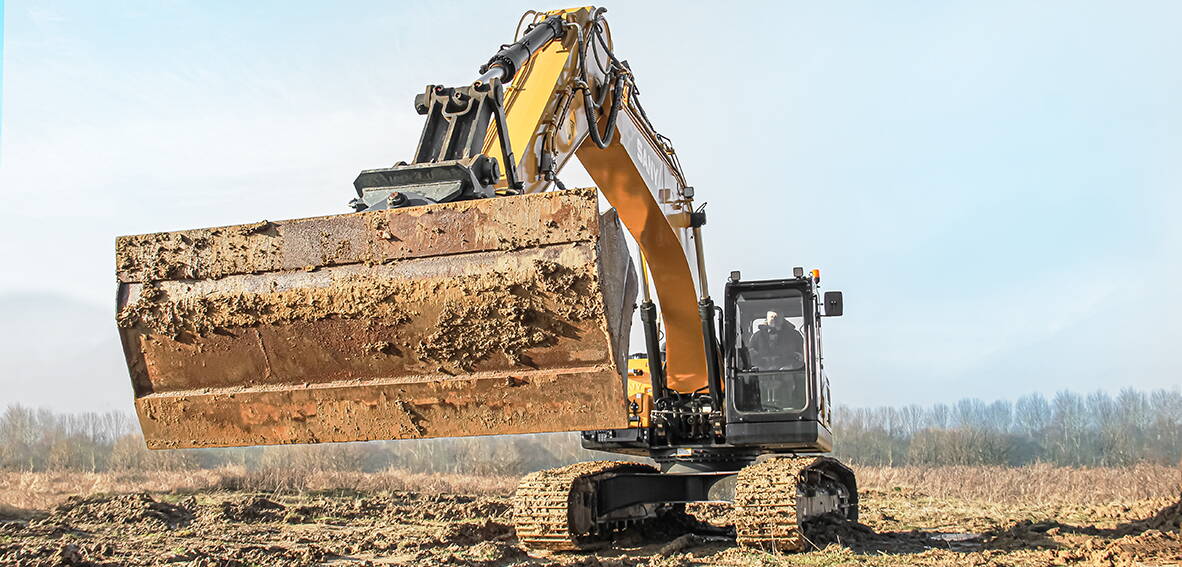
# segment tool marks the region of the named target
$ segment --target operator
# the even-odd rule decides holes
[[[753,361],[761,370],[794,369],[801,367],[803,362],[803,337],[793,324],[782,317],[776,311],[768,311],[766,317],[766,324],[761,326],[751,337],[750,347],[753,352]]]

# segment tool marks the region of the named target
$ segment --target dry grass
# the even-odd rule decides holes
[[[420,473],[396,469],[375,473],[286,469],[247,470],[241,467],[225,467],[217,469],[185,471],[86,473],[70,472],[0,473],[0,509],[46,510],[74,495],[141,492],[168,494],[215,490],[236,490],[287,493],[339,490],[373,493],[403,490],[437,493],[456,493],[486,495],[506,495],[512,493],[518,478],[507,476]],[[1159,498],[1178,498],[1180,474],[1179,468],[1144,464],[1126,468],[1074,468],[1039,465],[1020,467],[975,466],[913,467],[856,467],[860,489],[890,491],[900,488],[914,490],[932,497],[1016,503],[1062,503],[1129,502]]]
[[[49,509],[70,496],[106,493],[121,493],[145,491],[158,493],[195,491],[217,486],[222,477],[222,470],[196,470],[198,471],[98,473],[60,472],[0,472],[0,504],[19,509]]]
[[[52,508],[69,497],[108,493],[149,492],[159,494],[170,494],[214,490],[234,490],[280,492],[301,492],[331,490],[353,490],[361,492],[377,492],[407,490],[426,492],[495,495],[510,494],[516,485],[517,477],[419,473],[393,469],[377,473],[329,471],[309,471],[276,470],[248,471],[240,467],[224,467],[219,469],[184,471],[84,473],[74,472],[0,472],[0,509],[41,510]]]
[[[856,467],[859,487],[865,489],[892,490],[899,488],[913,489],[933,497],[1020,503],[1063,503],[1128,502],[1159,498],[1177,498],[1182,490],[1182,469],[1163,465],[1141,464],[1123,468],[1076,468],[1037,464],[1021,467],[977,466],[903,467]]]

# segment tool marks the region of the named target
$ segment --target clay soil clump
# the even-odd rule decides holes
[[[84,498],[74,497],[65,502],[49,515],[47,521],[70,525],[132,525],[150,529],[171,529],[187,525],[193,520],[194,515],[191,509],[176,505],[158,501],[146,493],[109,496],[93,496]]]

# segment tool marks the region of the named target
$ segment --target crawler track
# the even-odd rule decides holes
[[[519,542],[530,548],[557,551],[589,549],[601,544],[606,533],[596,525],[594,508],[595,496],[594,478],[617,472],[657,472],[653,467],[633,462],[608,461],[578,463],[564,467],[536,472],[527,476],[520,482],[514,497],[513,521]]]
[[[808,542],[801,529],[803,523],[820,516],[835,514],[849,521],[858,521],[858,501],[856,481],[852,471],[833,458],[827,457],[777,457],[749,466],[739,473],[736,485],[735,502],[736,533],[737,543],[744,546],[776,551],[802,551]]]
[[[735,503],[736,540],[739,545],[776,551],[798,551],[804,549],[805,541],[801,534],[797,499],[801,473],[817,460],[810,458],[775,458],[746,467],[739,473],[736,486]]]

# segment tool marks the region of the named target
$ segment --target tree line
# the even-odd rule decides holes
[[[147,450],[134,414],[126,412],[57,413],[49,410],[10,405],[0,415],[0,471],[81,471],[85,472],[213,469],[225,466],[242,466],[249,470],[279,469],[298,472],[341,471],[375,472],[392,468],[428,472],[500,475],[514,474],[604,457],[600,454],[581,449],[576,434],[546,434],[511,436],[250,447],[164,450]]]
[[[986,403],[978,399],[963,399],[953,404],[911,405],[900,407],[857,408],[835,407],[835,453],[851,462],[870,465],[1019,465],[1042,462],[1066,466],[1122,466],[1142,462],[1177,464],[1182,456],[1182,391],[1162,389],[1145,392],[1127,387],[1114,396],[1104,391],[1082,394],[1062,390],[1049,398],[1039,393],[1022,396],[1015,402],[1004,400]]]
[[[835,452],[840,458],[861,465],[1018,465],[1040,462],[1069,466],[1122,466],[1142,462],[1176,464],[1182,457],[1182,390],[1122,390],[1114,397],[1102,391],[1084,395],[1064,390],[1048,398],[1040,394],[1025,395],[1015,402],[966,399],[950,404],[866,408],[836,407],[834,413]],[[147,451],[133,414],[120,412],[61,413],[11,404],[0,413],[0,471],[102,471],[183,470],[235,465],[253,469],[375,471],[396,468],[425,472],[452,472],[474,474],[515,474],[586,460],[612,458],[609,454],[581,450],[577,433],[312,445]]]

